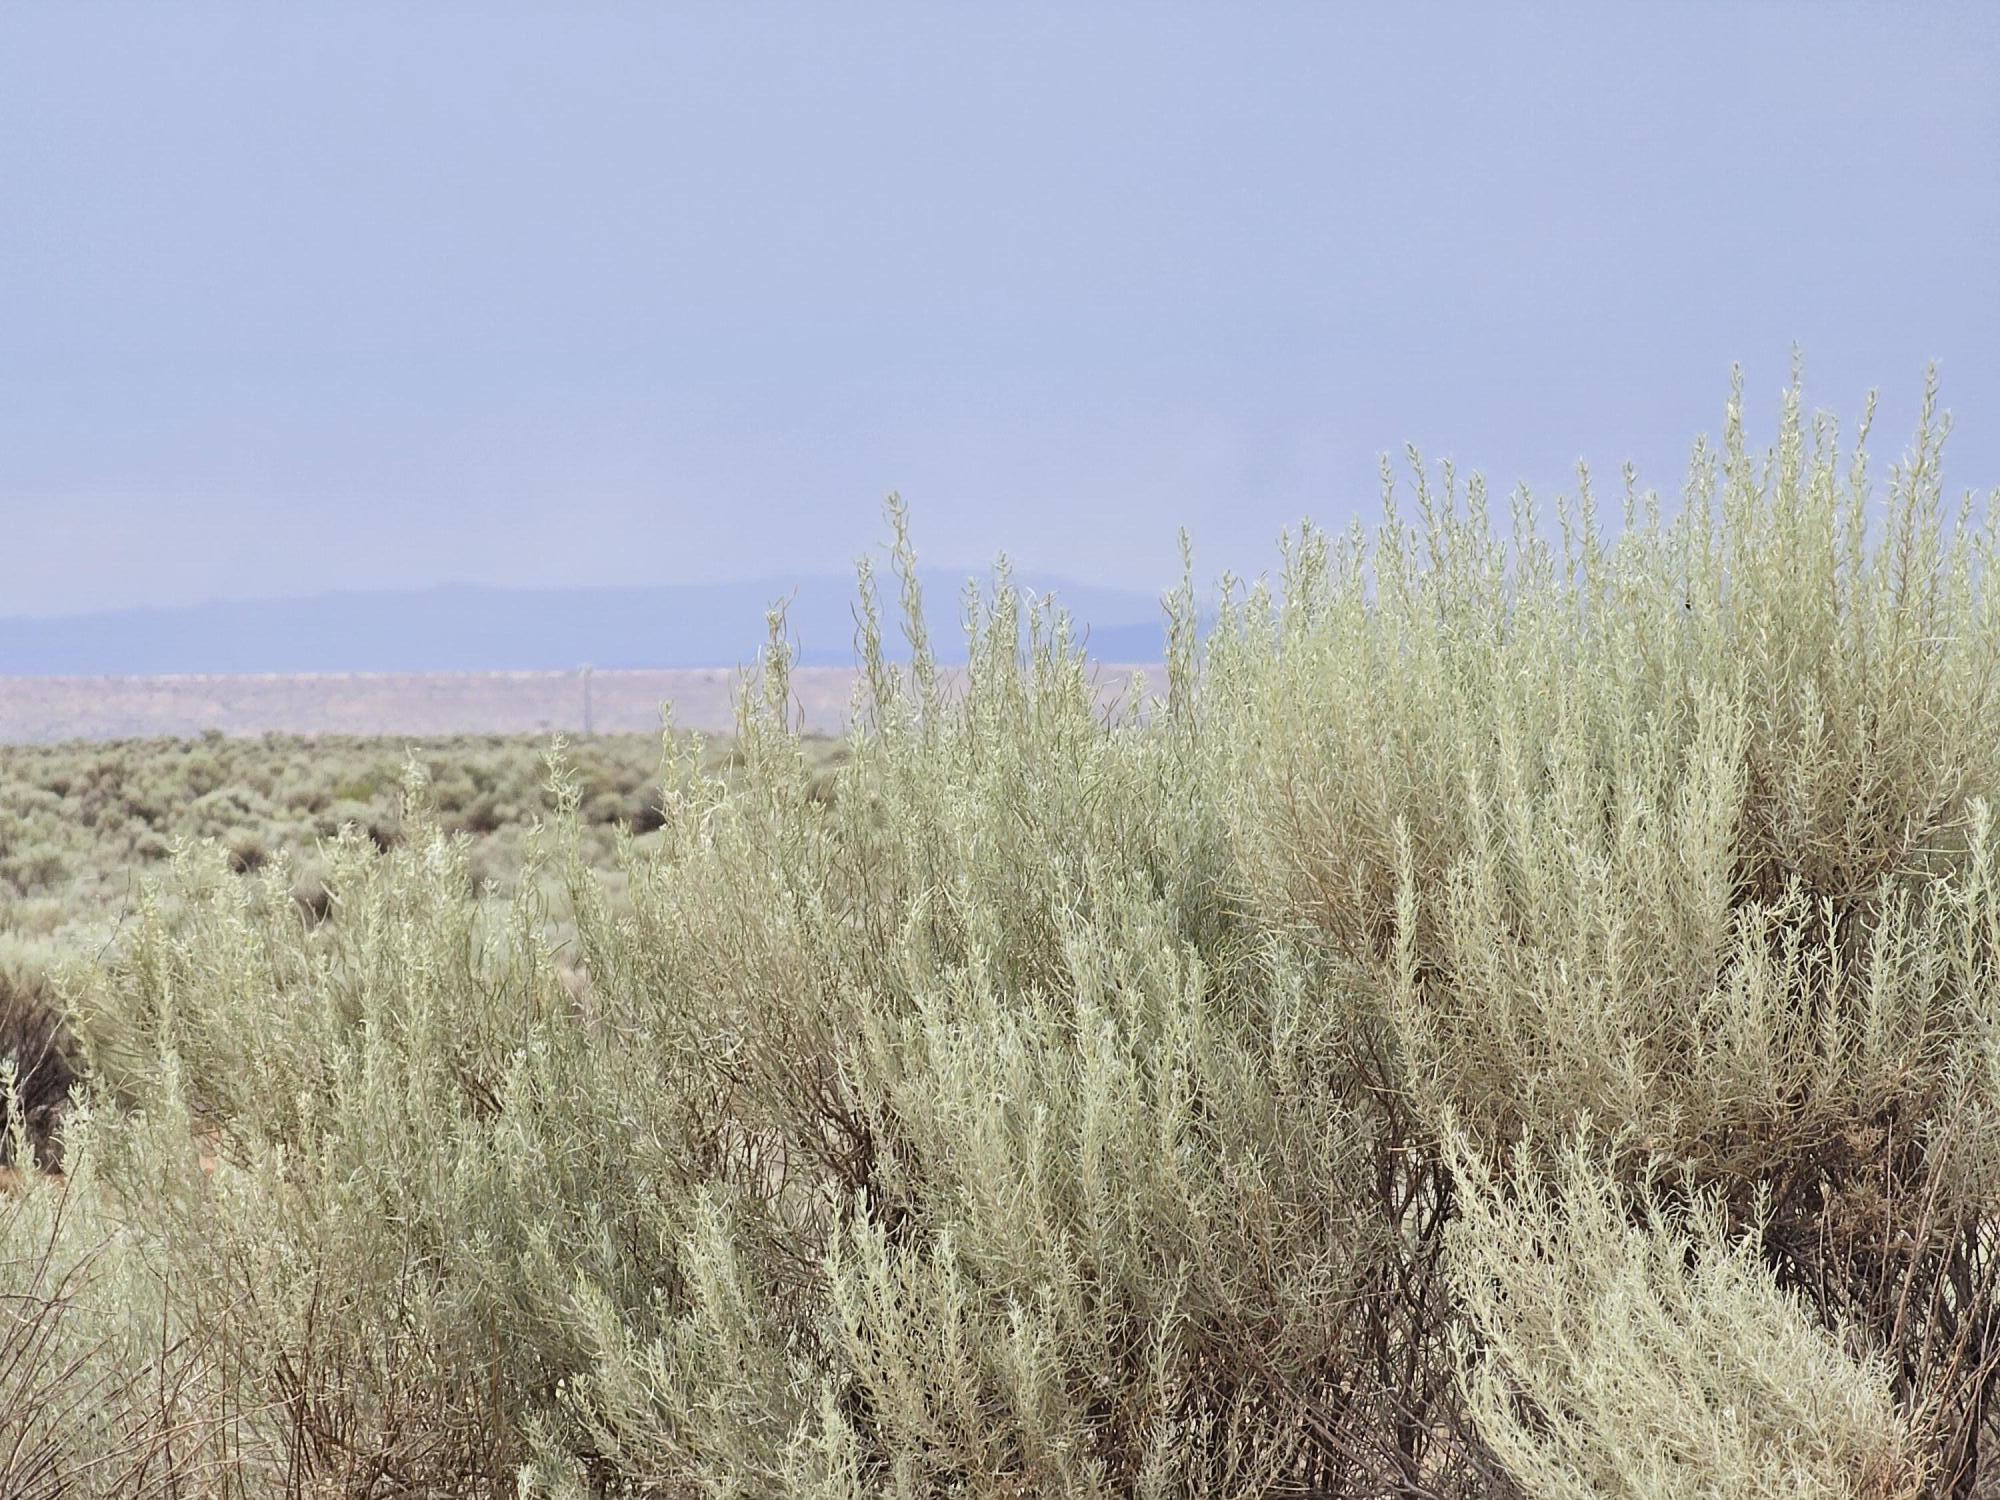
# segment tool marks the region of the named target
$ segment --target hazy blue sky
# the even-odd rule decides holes
[[[905,492],[927,562],[976,567],[1004,546],[1026,567],[1151,588],[1173,574],[1175,528],[1192,527],[1203,572],[1265,567],[1288,520],[1376,514],[1376,455],[1411,440],[1509,483],[1561,488],[1581,455],[1611,480],[1626,457],[1671,492],[1693,433],[1717,426],[1732,360],[1747,366],[1753,421],[1768,421],[1796,340],[1814,400],[1849,415],[1880,384],[1885,459],[1903,442],[1927,360],[1942,363],[1960,487],[2000,481],[2000,32],[1993,7],[1608,5],[1515,7],[1054,5],[106,4],[0,3],[0,614],[460,580],[509,584],[675,581],[837,570],[880,537],[880,493]]]

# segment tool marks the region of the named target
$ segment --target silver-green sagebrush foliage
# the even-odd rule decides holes
[[[1064,619],[998,578],[965,602],[974,660],[963,689],[946,686],[923,639],[903,512],[891,507],[912,662],[888,662],[874,578],[863,568],[857,730],[830,775],[791,728],[781,619],[728,776],[672,737],[655,833],[615,833],[615,885],[585,842],[572,761],[551,756],[557,814],[530,838],[510,903],[476,900],[465,840],[440,827],[420,773],[391,847],[351,831],[323,850],[332,919],[301,911],[282,856],[248,874],[193,850],[143,900],[125,943],[64,981],[90,1084],[58,1180],[29,1173],[1,1267],[3,1368],[32,1395],[6,1492],[53,1493],[629,1496],[1904,1496],[2000,1493],[1991,1457],[2000,1355],[2000,623],[1991,517],[1946,499],[1934,411],[1884,483],[1792,389],[1773,450],[1751,452],[1737,398],[1670,515],[1631,483],[1616,527],[1582,494],[1546,526],[1522,495],[1503,524],[1483,486],[1416,465],[1378,532],[1289,537],[1279,580],[1235,590],[1200,640],[1192,584],[1173,597],[1165,690],[1108,719]]]

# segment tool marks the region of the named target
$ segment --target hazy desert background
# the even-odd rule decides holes
[[[677,727],[714,735],[734,728],[739,668],[600,671],[576,672],[266,674],[0,678],[0,744],[201,735],[213,729],[234,737],[270,734],[428,737],[466,734],[629,733],[658,730],[667,703]],[[790,674],[799,727],[809,734],[838,735],[848,728],[855,674],[847,668],[799,667]],[[1132,674],[1143,671],[1160,681],[1161,667],[1106,663],[1097,668],[1101,698],[1111,708],[1130,693]]]

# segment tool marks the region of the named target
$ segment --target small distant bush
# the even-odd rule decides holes
[[[291,898],[301,910],[309,924],[316,924],[329,919],[333,906],[333,894],[322,873],[311,871],[297,878],[290,887]]]
[[[238,874],[247,874],[261,869],[272,855],[261,835],[247,830],[238,830],[225,839],[224,846],[231,869]]]

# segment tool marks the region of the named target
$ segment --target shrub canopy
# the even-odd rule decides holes
[[[58,1221],[48,1181],[23,1200],[44,1250],[0,1273],[49,1311],[34,1370],[77,1368],[118,1398],[24,1406],[23,1442],[51,1483],[105,1491],[198,1474],[224,1492],[561,1496],[1862,1495],[1975,1494],[1992,1430],[2000,1224],[2000,868],[1991,805],[2000,785],[2000,639],[1991,518],[1945,500],[1935,408],[1882,487],[1791,390],[1773,450],[1749,451],[1738,392],[1671,514],[1630,480],[1614,526],[1584,488],[1552,518],[1416,461],[1377,531],[1289,536],[1277,580],[1226,589],[1214,627],[1198,638],[1192,578],[1173,597],[1165,690],[1107,718],[1063,617],[997,578],[967,599],[970,674],[948,688],[925,642],[904,513],[890,508],[912,663],[888,663],[872,574],[863,566],[857,730],[837,771],[819,770],[789,722],[782,621],[739,726],[740,773],[725,784],[672,739],[658,836],[621,846],[617,901],[580,847],[578,785],[560,749],[531,869],[561,879],[566,947],[537,878],[499,911],[474,899],[463,844],[427,819],[421,776],[391,848],[350,832],[325,850],[326,920],[301,916],[281,856],[248,873],[186,853],[123,947],[69,986],[95,1088],[68,1141],[93,1207]]]

